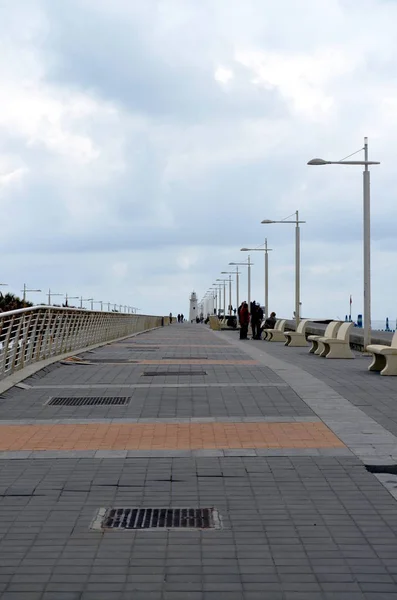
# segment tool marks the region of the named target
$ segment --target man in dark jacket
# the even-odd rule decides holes
[[[272,312],[265,322],[264,329],[274,329],[277,320],[276,317],[276,313],[274,312]]]

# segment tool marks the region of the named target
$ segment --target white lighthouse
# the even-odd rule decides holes
[[[194,322],[196,318],[198,312],[197,303],[197,296],[195,292],[194,291],[191,293],[190,300],[189,321]]]

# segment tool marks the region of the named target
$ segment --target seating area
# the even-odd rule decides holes
[[[284,341],[284,331],[286,324],[286,319],[282,319],[276,321],[274,329],[263,329],[261,334],[264,334],[264,341],[273,342],[279,342]]]
[[[391,346],[376,344],[371,344],[367,346],[367,351],[373,355],[373,360],[368,369],[370,371],[380,372],[381,375],[386,376],[397,376],[397,332],[395,332],[391,342]]]
[[[308,336],[308,340],[312,345],[309,352],[313,354],[320,355],[324,348],[321,339],[323,337],[328,338],[332,338],[336,337],[337,332],[339,328],[342,323],[339,321],[333,321],[328,324],[325,331],[324,336],[318,335],[312,335]]]
[[[294,347],[307,347],[307,341],[305,332],[307,325],[310,321],[309,319],[302,319],[298,325],[296,331],[290,331],[284,332],[285,340],[285,346]]]

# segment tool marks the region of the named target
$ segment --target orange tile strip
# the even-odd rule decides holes
[[[108,423],[29,425],[0,425],[0,451],[38,450],[110,450],[193,449],[269,448],[327,448],[344,447],[343,443],[322,422],[282,423],[249,423],[218,422],[212,423]]]

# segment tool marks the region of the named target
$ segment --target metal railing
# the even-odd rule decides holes
[[[162,317],[97,311],[91,311],[68,308],[46,307],[33,307],[0,313],[0,380],[29,365],[53,357],[85,348],[97,344],[118,339],[129,335],[160,326],[162,322]],[[168,318],[163,320],[168,323]]]

